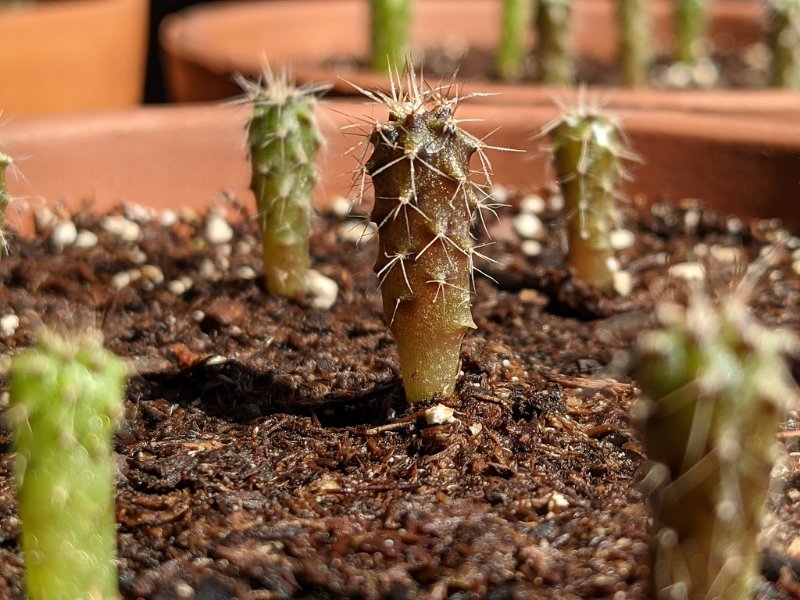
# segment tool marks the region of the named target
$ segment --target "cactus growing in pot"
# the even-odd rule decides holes
[[[769,0],[768,23],[769,39],[772,52],[771,75],[771,84],[776,87],[792,89],[800,89],[800,0]]]
[[[708,8],[709,0],[677,0],[675,16],[676,44],[675,61],[692,66],[696,64],[704,55],[706,51],[706,30],[708,18]]]
[[[637,406],[636,414],[652,467],[642,482],[653,509],[653,524],[651,585],[653,598],[726,599],[750,598],[759,575],[760,558],[756,541],[775,456],[775,433],[784,412],[798,395],[786,361],[786,354],[797,350],[796,338],[786,332],[769,330],[756,322],[746,305],[755,268],[731,297],[723,298],[717,308],[700,292],[694,289],[687,309],[665,303],[656,311],[662,327],[641,338],[634,363],[634,374],[641,386],[644,399]]]
[[[522,77],[527,50],[525,46],[525,36],[531,20],[531,14],[535,5],[533,0],[505,0],[503,3],[500,42],[498,46],[495,61],[495,73],[501,80],[516,80]]]
[[[377,72],[391,74],[392,70],[400,70],[404,68],[408,50],[408,35],[411,17],[412,0],[370,0],[371,41],[370,56],[371,67]]]
[[[467,330],[475,327],[471,313],[470,288],[477,251],[473,246],[470,230],[473,220],[487,205],[487,195],[470,177],[470,157],[478,153],[488,181],[488,164],[483,152],[485,144],[462,129],[454,115],[459,99],[448,99],[437,89],[422,89],[412,69],[405,86],[393,84],[393,93],[365,92],[368,96],[389,108],[389,119],[374,123],[369,139],[373,152],[362,168],[371,177],[375,198],[372,219],[378,226],[379,248],[374,269],[379,278],[385,316],[397,343],[407,400],[411,403],[428,400],[437,395],[453,394],[458,372],[461,341]]]
[[[248,127],[248,142],[251,160],[251,188],[255,196],[261,228],[263,265],[266,287],[270,292],[280,296],[295,297],[304,292],[310,263],[309,234],[313,202],[313,191],[318,177],[315,156],[323,141],[314,118],[315,93],[324,90],[326,86],[295,87],[285,70],[277,74],[265,67],[261,81],[251,82],[240,76],[238,80],[245,93],[245,101],[252,104],[253,111]]]
[[[116,466],[112,449],[112,438],[122,411],[122,398],[128,371],[127,365],[103,348],[100,334],[88,333],[71,340],[43,331],[36,346],[14,357],[9,371],[10,402],[6,417],[14,436],[18,506],[22,525],[22,546],[24,550],[28,593],[33,600],[60,598],[112,599],[117,597],[116,536],[114,493]]]
[[[559,185],[563,194],[568,236],[568,261],[579,277],[599,290],[609,293],[614,290],[614,275],[617,269],[617,264],[611,238],[615,215],[615,195],[619,179],[625,175],[621,160],[636,157],[624,148],[618,123],[615,119],[587,106],[583,100],[577,109],[567,111],[558,119],[544,129],[543,133],[548,134],[552,142],[552,150]]]
[[[563,86],[572,84],[575,76],[575,70],[570,28],[572,7],[569,0],[542,0],[537,4],[536,23],[539,38],[538,45],[538,51],[539,78],[544,84]]]
[[[651,45],[651,20],[648,3],[644,0],[619,0],[618,5],[618,17],[620,34],[619,39],[619,51],[624,79],[627,85],[634,88],[647,86],[648,71],[653,53]]]

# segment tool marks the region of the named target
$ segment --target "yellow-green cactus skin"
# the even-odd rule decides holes
[[[619,0],[618,6],[620,57],[625,84],[633,88],[641,88],[647,85],[648,72],[653,55],[652,42],[653,33],[651,25],[651,18],[648,0]]]
[[[622,159],[628,154],[620,141],[619,127],[615,119],[587,108],[567,112],[546,130],[551,139],[553,156],[559,185],[563,195],[568,234],[568,262],[580,278],[601,291],[611,294],[616,263],[610,235],[614,225],[615,194],[618,183],[623,174]]]
[[[395,71],[401,71],[404,67],[409,48],[408,36],[411,19],[412,0],[370,0],[371,39],[370,60],[372,68],[379,73],[390,74]]]
[[[539,39],[538,50],[539,80],[544,84],[559,86],[570,86],[575,80],[575,70],[570,28],[571,20],[571,0],[539,0],[536,13],[536,22]]]
[[[693,65],[705,55],[706,32],[708,19],[708,10],[709,0],[677,0],[675,10],[676,45],[675,58],[677,62]]]
[[[769,0],[768,23],[769,39],[772,52],[771,75],[771,82],[774,87],[789,89],[800,89],[800,0]]]
[[[644,395],[635,412],[647,452],[654,465],[642,481],[653,511],[651,594],[654,599],[733,600],[751,597],[761,569],[756,541],[775,456],[775,434],[783,413],[798,396],[784,356],[796,347],[795,339],[787,333],[764,328],[753,319],[740,293],[727,297],[715,308],[705,296],[695,291],[687,309],[665,304],[657,311],[662,327],[641,338],[634,363],[634,375]]]
[[[287,297],[298,297],[305,291],[307,274],[310,266],[309,237],[313,204],[313,194],[318,175],[316,155],[323,142],[315,118],[316,92],[323,88],[299,88],[294,86],[286,73],[275,74],[267,70],[260,82],[239,81],[245,92],[245,99],[252,104],[253,110],[248,129],[248,140],[252,170],[251,187],[255,196],[261,229],[263,266],[266,287],[271,294]]]
[[[14,436],[18,509],[22,525],[22,545],[25,563],[28,595],[33,600],[85,599],[106,600],[117,598],[115,495],[116,464],[112,447],[113,436],[122,412],[122,402],[128,369],[125,363],[103,348],[100,335],[88,334],[79,339],[68,339],[43,331],[36,345],[13,358],[9,373],[10,403],[6,416]]]
[[[534,4],[534,0],[504,0],[501,18],[501,25],[500,42],[498,46],[495,62],[495,73],[501,80],[512,81],[520,79],[524,72],[524,65],[527,52],[526,43],[526,35],[530,26]]]
[[[389,108],[389,120],[376,122],[369,138],[373,151],[364,168],[372,181],[375,198],[372,219],[378,226],[379,248],[374,269],[379,279],[386,318],[397,343],[406,397],[410,403],[429,400],[436,395],[447,396],[454,392],[459,366],[459,353],[463,335],[474,325],[471,313],[470,289],[475,251],[470,234],[471,222],[484,205],[485,194],[470,178],[470,159],[477,151],[486,167],[482,143],[461,129],[453,114],[458,101],[445,99],[435,90],[421,90],[412,72],[406,90],[395,87],[391,96],[376,92],[367,94]]]

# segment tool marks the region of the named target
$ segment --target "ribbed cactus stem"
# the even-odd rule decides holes
[[[587,110],[577,110],[565,113],[561,119],[547,130],[551,139],[558,182],[563,195],[568,235],[568,261],[580,278],[601,291],[612,292],[615,266],[614,252],[611,242],[611,232],[614,225],[615,191],[623,170],[621,160],[627,154],[620,141],[619,128],[615,120],[607,116]]]
[[[125,363],[103,348],[100,334],[87,334],[78,339],[66,339],[44,331],[35,346],[13,358],[9,373],[10,401],[7,417],[15,442],[18,509],[22,524],[22,544],[25,560],[28,595],[33,600],[50,600],[58,598],[106,600],[118,597],[116,563],[115,486],[116,466],[112,444],[112,438],[122,411],[122,401],[128,369]]]
[[[772,51],[771,82],[774,87],[790,89],[800,89],[800,0],[769,0],[768,27],[770,44]]]
[[[296,297],[305,290],[307,273],[310,265],[309,237],[314,187],[317,180],[316,153],[323,142],[314,117],[316,99],[313,93],[321,88],[296,88],[285,73],[277,74],[266,71],[262,82],[239,81],[253,107],[248,133],[252,173],[251,188],[254,192],[261,228],[264,277],[267,289],[274,294],[287,297]]]
[[[371,41],[370,60],[372,68],[378,72],[386,74],[403,70],[409,49],[409,44],[408,40],[411,17],[412,0],[371,0]]]
[[[536,19],[538,34],[538,56],[539,78],[544,84],[563,86],[571,85],[575,77],[574,57],[572,52],[571,33],[571,0],[539,0],[536,15]]]
[[[379,247],[375,268],[380,283],[385,314],[397,343],[406,397],[412,403],[454,393],[459,367],[459,353],[462,339],[467,330],[475,327],[471,314],[470,287],[475,252],[470,235],[471,221],[481,206],[476,186],[470,179],[470,157],[476,152],[482,152],[482,143],[462,130],[453,114],[457,101],[444,99],[435,91],[421,91],[412,72],[406,89],[396,89],[392,96],[369,93],[389,108],[389,120],[375,123],[370,139],[374,151],[364,167],[372,180],[375,196],[372,218],[378,225]]]
[[[11,199],[7,186],[7,171],[8,167],[13,165],[13,159],[8,155],[0,151],[0,259],[3,255],[7,247],[6,228],[6,220],[5,211],[10,203]]]
[[[653,55],[651,17],[649,10],[649,3],[645,0],[619,0],[618,7],[619,12],[620,46],[620,55],[624,80],[627,85],[634,88],[645,87],[647,83],[648,72]]]
[[[693,65],[697,63],[699,59],[703,57],[706,51],[706,32],[708,17],[708,8],[709,0],[676,0],[675,26],[676,30],[676,49],[675,58],[677,62]]]
[[[797,395],[784,355],[795,348],[795,340],[790,334],[768,330],[755,322],[740,294],[723,299],[717,308],[698,292],[693,293],[688,310],[665,304],[657,312],[662,328],[641,338],[634,363],[634,374],[641,387],[643,399],[637,407],[639,426],[653,467],[642,481],[653,509],[652,568],[652,598],[659,599],[684,598],[690,600],[751,598],[759,573],[759,554],[756,541],[775,456],[775,434],[782,415]]]
[[[527,53],[526,38],[530,25],[535,0],[503,0],[500,42],[498,46],[495,65],[495,70],[498,77],[503,80],[517,80],[521,78],[524,72],[524,64]]]

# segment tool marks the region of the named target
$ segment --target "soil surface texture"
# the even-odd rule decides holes
[[[87,212],[41,218],[38,240],[15,240],[0,264],[0,345],[7,356],[31,344],[41,323],[67,328],[100,327],[110,349],[131,361],[136,370],[127,389],[125,419],[116,437],[120,588],[125,599],[406,598],[456,599],[553,598],[644,598],[648,571],[648,508],[635,483],[645,464],[644,450],[630,422],[629,411],[639,392],[624,370],[624,355],[641,331],[652,326],[654,298],[681,297],[686,288],[681,278],[705,275],[714,293],[726,293],[766,245],[781,244],[776,261],[751,301],[764,322],[800,330],[800,279],[791,266],[800,242],[773,221],[743,223],[695,205],[625,206],[617,238],[621,268],[630,274],[630,294],[616,298],[598,296],[564,268],[563,223],[549,197],[527,196],[500,210],[501,221],[487,223],[495,242],[480,249],[489,259],[475,278],[474,318],[478,328],[466,336],[456,397],[439,400],[453,411],[405,405],[395,346],[384,320],[372,265],[377,247],[369,227],[351,217],[331,214],[316,217],[312,246],[314,269],[338,285],[338,297],[331,309],[318,308],[319,298],[294,301],[269,296],[261,283],[256,220],[230,203],[227,214],[153,213],[130,206],[102,219]],[[783,452],[762,535],[763,579],[756,593],[759,599],[798,598],[800,563],[800,431],[793,411],[778,435]],[[22,599],[24,586],[13,480],[13,451],[8,429],[0,426],[0,599]]]

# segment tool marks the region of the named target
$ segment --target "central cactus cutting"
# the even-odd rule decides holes
[[[397,343],[407,400],[411,403],[432,399],[437,394],[445,396],[454,392],[459,366],[460,345],[466,330],[476,328],[471,315],[470,289],[475,251],[470,233],[471,223],[481,209],[488,207],[485,192],[470,179],[470,159],[477,151],[488,173],[488,165],[482,151],[486,146],[479,140],[462,130],[453,115],[459,100],[446,98],[436,89],[422,89],[412,71],[405,87],[394,85],[391,95],[378,92],[363,92],[389,109],[389,120],[375,122],[369,140],[374,150],[363,168],[372,180],[375,196],[372,218],[379,230],[379,250],[374,269],[379,278],[385,314]]]

